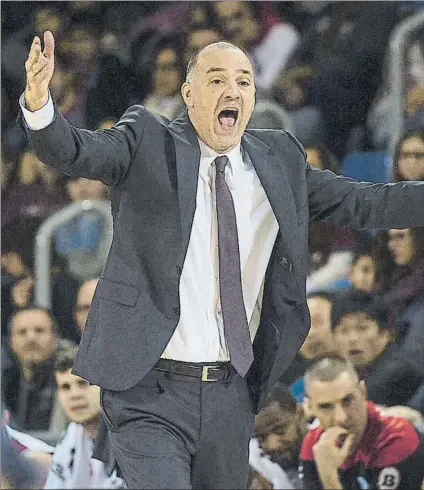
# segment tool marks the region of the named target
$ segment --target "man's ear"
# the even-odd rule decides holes
[[[300,423],[305,419],[305,410],[303,404],[299,403],[298,402],[296,409],[296,420],[299,424]]]
[[[303,408],[304,417],[307,419],[312,416],[310,401],[308,397],[306,395],[303,399],[303,404],[302,408]]]
[[[191,107],[193,106],[192,93],[192,87],[190,83],[188,82],[184,82],[181,88],[181,94],[184,101],[187,107]]]

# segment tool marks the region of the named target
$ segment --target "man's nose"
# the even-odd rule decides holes
[[[347,340],[350,344],[355,343],[359,340],[360,337],[357,331],[355,330],[349,331],[346,335]]]
[[[73,399],[78,399],[82,398],[83,394],[83,393],[81,389],[77,387],[72,387],[70,391],[70,397]]]
[[[240,97],[239,87],[237,81],[228,81],[228,83],[226,89],[225,94],[224,94],[227,99],[239,99]]]
[[[347,415],[345,410],[340,405],[336,407],[334,415],[335,420],[334,420],[336,425],[342,426],[346,423],[347,419]]]
[[[26,340],[30,342],[33,342],[37,340],[38,336],[36,332],[34,330],[28,329],[26,332]]]

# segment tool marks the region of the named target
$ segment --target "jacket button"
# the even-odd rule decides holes
[[[181,275],[182,271],[182,268],[180,266],[176,266],[176,271],[178,275]]]
[[[176,315],[180,315],[180,309],[179,307],[175,307],[174,306],[173,311]]]

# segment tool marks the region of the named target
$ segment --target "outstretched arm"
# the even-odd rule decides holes
[[[398,228],[402,229],[418,226],[424,226],[424,182],[405,182],[385,184],[376,184],[364,182],[357,182],[349,178],[338,176],[331,172],[318,170],[306,163],[306,171],[310,216],[312,220],[327,220],[337,225],[348,226],[359,229],[364,228],[379,228],[383,229]]]

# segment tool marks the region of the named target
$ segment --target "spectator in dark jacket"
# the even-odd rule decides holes
[[[402,356],[397,345],[392,343],[393,333],[389,326],[387,308],[381,298],[357,291],[353,291],[350,295],[345,295],[334,300],[332,312],[332,325],[335,344],[339,354],[354,365],[360,378],[366,381],[368,399],[376,403],[389,406],[406,404],[424,379],[424,368],[417,369],[414,362]]]
[[[16,311],[10,318],[9,327],[9,348],[17,364],[2,370],[2,387],[4,394],[4,400],[11,413],[11,425],[21,430],[48,430],[50,423],[56,392],[53,369],[56,328],[54,319],[47,309],[30,306]]]

